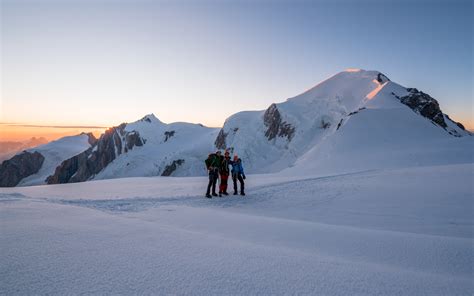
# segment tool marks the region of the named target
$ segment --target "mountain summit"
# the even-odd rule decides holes
[[[356,159],[371,147],[389,152],[382,144],[387,142],[387,138],[395,142],[393,148],[405,144],[415,145],[419,149],[433,139],[448,139],[470,135],[461,124],[454,122],[442,112],[437,101],[426,94],[413,88],[406,88],[392,81],[381,72],[351,69],[338,73],[305,92],[284,102],[270,105],[266,110],[238,113],[227,119],[216,141],[216,146],[221,149],[229,148],[238,151],[242,155],[251,171],[261,173],[278,171],[294,165],[298,159],[310,151],[317,155],[310,158],[313,164],[318,163],[319,159],[333,156],[340,159],[349,154]],[[344,133],[344,146],[339,153],[322,152],[322,146],[329,145],[333,138],[338,138]],[[345,131],[354,128],[356,123],[361,128],[350,132]],[[348,159],[345,168],[351,168],[351,163]],[[369,161],[366,165],[373,168],[373,161]],[[322,166],[315,166],[313,170],[322,170]],[[331,165],[327,164],[323,168],[332,169]],[[383,158],[378,160],[384,163]]]
[[[97,139],[84,135],[56,141],[24,152],[2,163],[0,171],[3,186],[67,183],[110,178],[145,176],[193,176],[206,174],[203,162],[208,153],[220,149],[227,149],[241,157],[248,173],[269,173],[281,171],[290,174],[303,174],[309,171],[323,174],[409,165],[441,164],[445,161],[469,158],[473,143],[473,139],[460,123],[455,122],[442,112],[437,101],[429,95],[415,88],[406,88],[392,81],[381,72],[356,69],[348,69],[327,79],[299,95],[280,103],[273,103],[266,110],[239,112],[229,117],[221,129],[209,128],[199,124],[181,123],[166,124],[150,114],[135,122],[122,124],[109,129]],[[62,142],[79,144],[72,148]]]

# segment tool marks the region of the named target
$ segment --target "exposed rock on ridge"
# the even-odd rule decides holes
[[[127,152],[137,146],[143,146],[144,142],[137,131],[125,131],[126,124],[124,123],[116,127],[106,130],[96,142],[94,146],[83,152],[71,158],[64,161],[56,168],[55,173],[47,178],[46,181],[48,184],[69,183],[87,181],[102,170],[117,157],[121,154]]]
[[[401,102],[409,107],[414,111],[419,114],[429,119],[440,126],[446,129],[447,125],[444,119],[443,114],[441,110],[437,101],[429,95],[417,90],[416,88],[406,88],[409,94],[405,96],[401,97],[396,96]]]
[[[166,166],[161,175],[162,176],[171,176],[174,171],[181,165],[186,161],[183,159],[176,159],[178,160],[173,160],[172,163]]]
[[[16,155],[12,158],[3,162],[0,166],[0,187],[13,187],[17,185],[22,179],[34,174],[39,171],[45,159],[43,155],[36,151],[32,153],[27,151],[21,153]]]
[[[221,129],[215,141],[215,145],[217,149],[226,149],[226,138],[228,134],[224,132],[224,129]]]
[[[277,136],[282,137],[287,137],[288,141],[291,141],[295,131],[295,128],[291,124],[286,122],[287,121],[282,121],[282,118],[277,106],[273,103],[265,112],[263,117],[264,123],[267,128],[265,135],[269,141],[273,139]]]

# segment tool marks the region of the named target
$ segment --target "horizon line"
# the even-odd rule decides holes
[[[32,124],[12,123],[6,123],[0,122],[0,125],[15,127],[26,127],[45,128],[84,128],[95,129],[93,128],[99,129],[106,128],[110,128],[110,126],[99,126],[91,125],[93,126],[81,125],[38,125]]]

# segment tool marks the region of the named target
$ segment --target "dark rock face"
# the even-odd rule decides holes
[[[118,156],[131,150],[136,146],[144,146],[144,141],[136,130],[129,132],[125,131],[126,124],[120,124],[122,125],[106,130],[96,142],[94,146],[79,154],[62,162],[56,169],[54,174],[48,177],[45,181],[49,184],[68,183],[81,182],[86,181],[101,171]]]
[[[138,132],[133,131],[133,132],[126,133],[125,137],[126,147],[127,148],[125,152],[126,152],[129,150],[133,149],[134,146],[143,146],[143,143]]]
[[[173,162],[165,167],[164,171],[162,172],[161,176],[169,176],[181,165],[186,161],[183,159],[176,159],[178,160],[173,160]]]
[[[349,113],[348,116],[351,116],[356,114],[360,112],[361,111],[366,109],[366,107],[361,107],[363,108],[360,108],[357,110]]]
[[[295,130],[295,128],[290,124],[286,122],[282,122],[280,125],[280,128],[278,136],[281,137],[286,137],[290,142],[293,137]]]
[[[165,131],[164,136],[165,134],[165,138],[164,142],[166,142],[172,137],[175,135],[175,131],[173,130],[171,131]]]
[[[265,132],[265,136],[270,140],[274,139],[277,136],[282,137],[286,137],[290,142],[294,135],[295,129],[291,124],[286,122],[287,121],[282,121],[281,115],[276,105],[277,104],[273,104],[265,111],[263,120],[266,127],[267,127],[267,131]]]
[[[417,90],[416,88],[408,88],[409,93],[407,96],[399,97],[397,95],[401,102],[409,107],[414,111],[419,114],[429,119],[440,126],[446,129],[447,125],[444,119],[443,114],[441,110],[437,101],[429,95]]]
[[[140,121],[145,122],[151,123],[151,119],[148,117],[153,116],[155,115],[151,114],[149,115],[144,116],[141,120],[140,118]]]
[[[50,176],[45,180],[47,184],[56,184],[78,182],[89,179],[87,177],[92,169],[87,166],[93,164],[89,163],[88,165],[88,156],[91,155],[92,148],[89,149],[73,157],[62,162],[60,166],[57,167],[54,174]]]
[[[265,134],[265,135],[270,141],[278,135],[279,129],[281,122],[281,116],[276,104],[273,104],[265,111],[264,116],[264,123],[267,128],[268,128]]]
[[[341,119],[337,126],[336,130],[340,130],[339,129],[341,126],[343,122],[343,119]]]
[[[88,137],[88,143],[92,146],[93,146],[97,143],[98,139],[91,133],[81,133],[87,135]]]
[[[321,120],[321,125],[319,126],[323,129],[328,129],[331,125],[331,123],[329,121]]]
[[[224,129],[221,129],[215,141],[215,145],[217,149],[226,149],[226,138],[228,134],[224,132]]]
[[[390,79],[388,77],[381,73],[378,73],[377,77],[377,81],[382,84],[388,81],[390,81]]]
[[[16,155],[10,159],[3,162],[0,166],[0,187],[13,187],[17,185],[22,179],[34,174],[39,171],[44,161],[44,156],[36,151],[32,153],[25,151],[20,154]]]
[[[453,121],[457,126],[463,130],[465,130],[465,128],[461,123]]]

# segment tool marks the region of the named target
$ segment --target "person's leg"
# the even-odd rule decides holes
[[[222,193],[226,195],[228,194],[227,191],[228,183],[228,179],[229,175],[227,174],[223,174],[222,176],[221,174]]]
[[[218,173],[219,172],[215,171],[213,173],[214,180],[213,178],[212,190],[212,194],[213,196],[217,196],[216,191],[216,186],[218,178]]]
[[[244,189],[245,185],[242,175],[239,174],[238,179],[240,183],[240,191],[241,195],[245,195],[245,193]]]
[[[232,174],[233,183],[234,191],[234,195],[238,194],[237,193],[237,176],[236,174]]]
[[[209,173],[209,179],[206,193],[206,197],[210,197],[210,191],[213,181],[213,177],[210,171]]]
[[[227,194],[227,179],[229,176],[224,173],[222,174],[221,175],[221,183],[219,187],[219,194]]]
[[[219,196],[223,195],[222,194],[222,190],[223,186],[222,181],[223,183],[222,174],[218,174],[220,175],[219,190]]]

